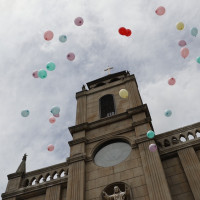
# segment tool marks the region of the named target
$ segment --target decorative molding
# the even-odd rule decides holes
[[[148,117],[144,119],[136,122],[133,122],[132,125],[134,127],[144,124],[149,123],[151,123],[151,117]],[[152,129],[153,131],[153,128],[151,125]]]
[[[45,194],[47,188],[51,187],[56,185],[65,184],[68,182],[68,177],[62,177],[62,178],[54,180],[50,180],[50,181],[39,184],[33,186],[29,186],[24,188],[21,188],[16,191],[7,193],[4,193],[1,195],[4,200],[5,198],[5,200],[10,198],[15,197],[19,198],[20,196],[20,199],[24,197],[22,196],[27,196],[27,195],[31,196],[35,196],[36,193],[38,195]]]
[[[71,164],[75,162],[81,161],[85,160],[84,161],[86,160],[86,155],[84,154],[76,154],[78,155],[74,155],[72,156],[67,158],[68,163]]]
[[[147,122],[151,122],[150,114],[148,109],[147,104],[143,104],[143,105],[133,108],[129,109],[127,109],[127,111],[123,113],[117,114],[112,116],[97,120],[97,121],[89,123],[88,122],[77,125],[70,127],[69,126],[69,130],[72,135],[77,132],[79,132],[85,130],[87,131],[90,130],[97,128],[113,123],[123,120],[131,118],[134,115],[139,113],[144,112],[146,113],[147,121]],[[133,126],[137,125],[139,124],[133,124]],[[143,121],[142,123],[144,123]]]
[[[70,147],[77,144],[84,143],[88,143],[88,140],[84,137],[80,138],[79,138],[68,142],[68,143]]]

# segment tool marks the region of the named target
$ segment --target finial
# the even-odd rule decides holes
[[[26,162],[27,154],[25,153],[22,159],[24,162],[25,160]]]
[[[108,71],[108,76],[110,73],[111,69],[113,69],[113,67],[109,67],[108,65],[108,68],[103,71]]]
[[[86,89],[84,84],[82,87],[82,91],[85,91]]]

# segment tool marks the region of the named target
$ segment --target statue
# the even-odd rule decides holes
[[[103,193],[103,199],[108,200],[125,200],[128,195],[128,188],[125,189],[125,192],[122,192],[118,186],[114,186],[114,194],[112,195],[108,195],[104,190]]]

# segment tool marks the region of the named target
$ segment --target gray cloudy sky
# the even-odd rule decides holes
[[[136,76],[143,102],[148,104],[156,134],[157,134],[200,121],[200,94],[199,90],[200,84],[200,64],[196,63],[196,57],[200,56],[200,34],[195,38],[189,34],[192,27],[200,28],[199,22],[200,16],[200,0],[167,0],[163,1],[159,0],[150,1],[146,0],[75,0],[71,1],[67,0],[0,0],[0,67],[1,71],[0,88],[1,121],[0,126],[0,156],[1,160],[0,165],[1,172],[0,179],[0,193],[4,192],[7,184],[7,174],[15,172],[24,153],[28,153],[27,170],[29,171],[61,162],[64,162],[69,153],[68,142],[71,138],[68,127],[75,124],[76,103],[75,93],[81,90],[82,85],[87,82],[106,75],[104,70],[108,65],[114,67],[113,73],[124,70],[128,70]],[[56,63],[56,70],[48,73],[47,79],[33,79],[32,74],[33,70],[44,69],[49,61]],[[49,123],[50,110],[53,105],[58,105],[61,109],[60,117],[53,125]],[[180,48],[177,43],[180,39],[185,39],[191,53],[185,60],[180,55]],[[132,37],[124,37],[118,34],[118,29],[123,26],[133,31]],[[48,42],[43,39],[43,33],[51,29],[54,33],[53,41]],[[155,9],[159,6],[163,6],[167,9],[164,16],[156,16]],[[85,19],[82,27],[75,26],[73,21],[78,15]],[[177,81],[176,85],[171,87],[166,83],[170,76],[175,76]],[[74,52],[76,56],[74,62],[67,61],[66,56],[68,52]],[[184,21],[185,27],[183,31],[178,31],[175,24],[180,21]],[[29,109],[31,115],[27,118],[22,118],[20,112],[24,109]],[[60,43],[58,39],[60,34],[66,34],[68,38],[67,43]],[[166,118],[163,113],[166,108],[172,109],[173,114],[170,118]],[[55,149],[52,153],[46,150],[49,143],[55,144]]]

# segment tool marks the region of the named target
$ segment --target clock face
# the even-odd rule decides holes
[[[113,142],[106,145],[101,148],[96,154],[94,158],[94,160],[95,164],[99,166],[106,167],[113,166],[118,164],[127,158],[131,151],[131,146],[128,144],[124,142],[114,141]]]

